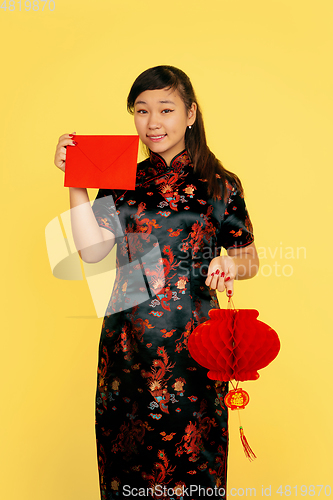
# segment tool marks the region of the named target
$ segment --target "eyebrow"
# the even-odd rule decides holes
[[[160,102],[158,103],[165,104],[170,104],[175,105],[175,103],[173,101],[169,100],[162,100],[157,102]],[[144,101],[137,101],[136,100],[135,105],[143,104],[145,105],[148,103]]]

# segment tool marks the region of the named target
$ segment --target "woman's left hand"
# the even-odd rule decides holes
[[[220,256],[215,258],[211,261],[208,269],[207,278],[205,284],[211,288],[211,289],[215,289],[221,292],[225,290],[228,297],[231,297],[233,294],[233,290],[234,280],[236,276],[237,272],[237,267],[232,257],[226,256]]]

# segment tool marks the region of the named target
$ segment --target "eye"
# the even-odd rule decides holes
[[[147,111],[143,109],[139,109],[138,111],[137,109],[137,113],[142,114],[146,114],[147,112]]]
[[[171,109],[165,109],[161,111],[163,112],[161,113],[169,113],[174,111]]]

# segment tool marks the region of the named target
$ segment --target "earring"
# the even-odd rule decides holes
[[[191,125],[187,128],[191,129],[193,127]]]

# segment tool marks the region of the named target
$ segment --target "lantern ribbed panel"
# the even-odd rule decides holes
[[[209,369],[208,377],[214,380],[229,381],[234,379],[239,381],[250,380],[255,380],[259,377],[258,370],[268,365],[278,354],[280,347],[280,342],[276,332],[270,327],[257,319],[259,311],[248,309],[237,310],[231,309],[214,309],[209,312],[210,320],[201,324],[193,331],[188,340],[188,348],[191,355],[199,364]]]

